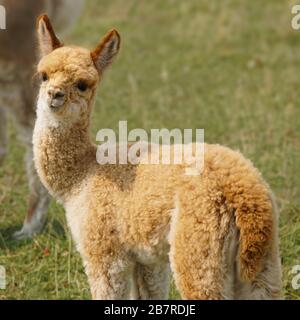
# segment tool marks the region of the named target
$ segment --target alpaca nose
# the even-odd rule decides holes
[[[64,92],[60,91],[56,92],[54,95],[54,99],[64,98],[63,97],[65,96]]]
[[[51,109],[55,109],[65,104],[66,98],[65,92],[62,88],[56,87],[50,87],[47,92],[49,97],[48,103],[51,108]]]
[[[65,92],[60,88],[52,88],[48,90],[48,95],[53,99],[61,99],[65,97]]]

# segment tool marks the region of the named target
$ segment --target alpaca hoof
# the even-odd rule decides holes
[[[18,241],[26,239],[29,239],[33,237],[34,233],[30,232],[27,230],[23,230],[23,227],[22,229],[14,233],[13,236],[12,236],[14,240],[18,240]]]
[[[24,224],[21,230],[18,231],[14,233],[12,237],[13,237],[14,240],[20,240],[29,239],[33,238],[36,234],[40,233],[42,229],[42,226],[37,226],[39,227],[33,228],[32,226]]]

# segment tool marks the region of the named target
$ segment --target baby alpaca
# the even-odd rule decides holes
[[[99,165],[96,161],[96,146],[91,143],[89,136],[90,116],[97,86],[106,67],[112,62],[119,50],[120,37],[116,30],[110,31],[92,52],[79,47],[63,46],[55,34],[48,18],[45,14],[38,20],[38,33],[40,50],[42,58],[38,65],[38,71],[42,80],[38,99],[37,116],[33,137],[35,165],[42,182],[52,195],[64,205],[71,232],[83,260],[94,299],[164,299],[168,297],[169,276],[172,271],[178,289],[183,299],[275,299],[281,297],[281,270],[278,246],[278,212],[270,190],[258,171],[239,153],[218,145],[205,145],[204,168],[199,176],[189,176],[185,174],[185,165]]]

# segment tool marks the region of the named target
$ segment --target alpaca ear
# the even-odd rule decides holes
[[[91,56],[98,71],[101,72],[108,66],[111,64],[118,52],[120,47],[120,36],[116,29],[114,29],[110,31],[102,38],[100,42],[95,49],[91,52]]]
[[[46,14],[40,16],[37,20],[37,29],[39,46],[40,54],[41,57],[47,55],[57,48],[61,47],[63,45],[62,44],[55,34],[49,18]]]

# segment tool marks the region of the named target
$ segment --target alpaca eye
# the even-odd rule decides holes
[[[41,77],[43,82],[47,81],[49,79],[47,73],[46,72],[42,72]]]
[[[88,86],[86,82],[81,80],[81,82],[80,80],[77,84],[77,88],[81,91],[83,92],[87,90]]]

